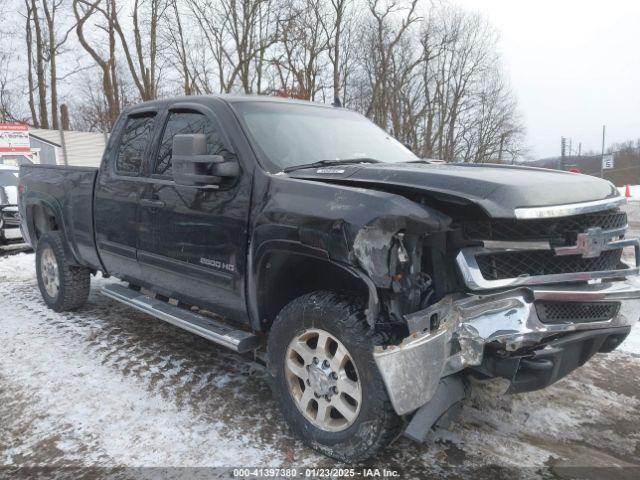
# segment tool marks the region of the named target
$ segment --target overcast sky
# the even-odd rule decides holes
[[[607,1],[579,0],[451,0],[464,8],[480,11],[501,33],[500,45],[505,65],[517,97],[527,130],[527,142],[534,158],[560,155],[560,136],[572,137],[575,151],[582,141],[582,150],[601,150],[602,124],[607,126],[606,144],[640,138],[640,0],[611,0]]]

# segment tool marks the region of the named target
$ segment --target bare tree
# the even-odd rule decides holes
[[[174,62],[182,83],[182,90],[185,95],[192,95],[198,91],[192,65],[191,50],[191,46],[183,26],[183,16],[180,10],[178,0],[169,0],[170,13],[166,15],[162,37],[169,46],[168,55],[170,61]]]
[[[12,101],[10,94],[9,85],[10,80],[9,73],[9,69],[10,61],[8,55],[4,52],[0,52],[0,122],[7,122],[15,120],[15,118],[12,112],[13,108]],[[0,42],[2,39],[0,35]]]
[[[481,163],[490,162],[499,163],[512,162],[521,152],[521,137],[523,132],[516,109],[516,103],[510,91],[505,84],[500,72],[496,70],[485,74],[480,82],[474,107],[474,113],[469,120],[461,127],[461,134],[460,157],[472,162]]]
[[[393,69],[394,57],[397,53],[402,42],[409,34],[409,28],[420,20],[416,12],[418,0],[413,0],[409,3],[387,2],[380,0],[369,0],[368,7],[372,18],[370,31],[366,36],[363,43],[371,52],[365,67],[371,90],[371,96],[365,113],[381,126],[387,127],[391,105],[389,101],[393,86],[391,71]]]
[[[103,82],[101,77],[95,75],[95,70],[86,72],[81,75],[81,81],[76,98],[79,98],[68,107],[74,112],[69,121],[71,129],[83,131],[88,131],[109,132],[113,127],[109,102],[102,88]],[[127,91],[128,86],[118,82],[118,98],[126,98],[131,92]],[[136,89],[131,85],[131,91]]]
[[[322,23],[327,41],[327,54],[331,68],[331,82],[333,105],[340,106],[345,103],[348,78],[351,72],[349,60],[354,46],[352,41],[356,29],[355,26],[360,19],[356,7],[357,0],[328,0],[324,0],[320,3],[327,4],[323,9],[327,12],[318,18]]]
[[[276,94],[341,104],[360,111],[422,156],[471,162],[508,161],[521,154],[523,132],[515,98],[505,78],[497,51],[497,33],[480,15],[437,2],[424,7],[416,0],[13,0],[24,4],[26,65],[22,78],[25,112],[30,110],[33,124],[58,126],[59,80],[87,67],[100,76],[85,75],[70,83],[74,98],[62,96],[78,116],[71,119],[72,124],[92,129],[109,129],[124,105],[131,101],[154,99],[177,91],[186,95],[239,92]],[[58,61],[71,43],[80,46],[89,59],[73,70]],[[11,81],[0,67],[0,85],[11,85]],[[9,97],[2,88],[0,106]],[[64,31],[73,26],[75,35]]]
[[[33,115],[33,123],[43,128],[49,128],[47,92],[47,82],[45,64],[46,45],[43,34],[38,2],[35,0],[25,0],[25,5],[27,12],[26,33],[30,72],[30,96],[34,90],[37,90],[37,114],[36,116],[35,99],[31,108]],[[35,78],[30,69],[35,62]]]
[[[74,28],[74,24],[67,28],[61,36],[57,35],[57,15],[61,8],[66,8],[66,0],[41,0],[46,28],[47,33],[46,58],[49,68],[50,97],[52,128],[59,129],[58,71],[57,66],[57,58],[68,39],[70,33]]]
[[[276,70],[280,85],[277,89],[279,94],[310,100],[314,98],[320,87],[318,82],[322,72],[325,68],[324,53],[328,51],[329,45],[329,39],[326,33],[325,25],[327,21],[328,12],[322,0],[289,0],[286,4],[287,15],[280,21],[277,53],[272,60],[272,64]]]
[[[29,108],[31,115],[31,122],[36,128],[40,126],[38,115],[36,109],[35,98],[34,94],[35,88],[33,73],[33,34],[31,25],[33,13],[30,2],[25,0],[26,12],[25,19],[25,36],[27,56],[27,69],[28,91],[28,98]]]
[[[271,0],[187,0],[189,7],[199,26],[199,33],[203,40],[202,46],[206,46],[215,61],[217,69],[217,81],[219,92],[231,93],[237,87],[245,93],[261,92],[260,76],[255,72],[261,72],[264,66],[264,52],[276,42],[276,23]],[[212,91],[212,84],[206,77],[208,72],[203,68],[198,74],[194,75],[206,92]]]
[[[115,0],[73,0],[73,10],[76,20],[76,32],[81,46],[91,57],[101,71],[102,75],[101,93],[104,97],[106,104],[104,115],[106,125],[113,126],[121,110],[121,99],[119,89],[119,84],[116,55],[116,30],[115,26],[117,14]],[[95,22],[106,37],[94,42],[99,45],[106,39],[106,51],[99,52],[87,35],[86,24],[89,19]]]
[[[445,5],[431,10],[422,27],[420,41],[422,51],[421,68],[423,91],[425,106],[423,119],[417,130],[419,134],[415,147],[426,157],[442,158],[448,161],[459,159],[466,161],[503,161],[503,156],[520,150],[515,146],[522,138],[522,129],[513,96],[503,77],[496,52],[497,33],[478,15]]]
[[[346,11],[349,4],[349,0],[331,0],[331,4],[333,8],[334,15],[333,28],[333,34],[329,37],[333,39],[333,43],[329,51],[329,55],[333,69],[332,75],[333,99],[335,105],[338,106],[341,104],[340,97],[340,89],[341,47],[341,43]]]
[[[57,65],[58,57],[72,30],[73,26],[67,28],[63,33],[59,34],[57,17],[60,10],[67,7],[66,0],[24,0],[25,10],[25,32],[27,75],[29,107],[31,111],[33,125],[48,129],[50,124],[55,129],[59,128],[58,95],[58,72]],[[49,123],[49,100],[50,102],[51,121]]]
[[[158,93],[159,70],[157,62],[158,58],[158,35],[161,18],[163,18],[169,5],[168,0],[133,0],[131,15],[133,38],[133,49],[129,48],[129,43],[119,19],[118,13],[114,2],[112,2],[112,17],[113,27],[119,36],[123,53],[132,79],[138,90],[140,97],[143,101],[155,99]]]
[[[14,67],[18,60],[15,50],[15,45],[12,40],[16,35],[17,32],[9,25],[3,24],[0,27],[0,122],[23,121],[19,114],[20,108],[18,102],[18,98],[15,94],[16,86],[17,82]],[[0,17],[6,18],[9,5],[0,5]]]

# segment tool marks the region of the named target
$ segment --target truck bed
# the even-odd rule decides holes
[[[22,227],[26,241],[35,247],[37,240],[38,209],[43,205],[65,223],[61,226],[67,238],[67,245],[78,264],[98,269],[100,264],[95,245],[93,222],[93,191],[98,169],[89,167],[42,165],[21,165],[19,179],[21,191],[20,211],[22,219]]]

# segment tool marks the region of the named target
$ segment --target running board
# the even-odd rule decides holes
[[[259,345],[259,337],[251,333],[232,328],[224,323],[173,305],[164,301],[152,298],[137,291],[118,284],[112,284],[103,287],[101,293],[108,297],[195,334],[238,352],[243,353],[256,349]]]

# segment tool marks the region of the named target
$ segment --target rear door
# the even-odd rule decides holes
[[[250,201],[251,181],[250,175],[245,174],[222,184],[218,188],[183,186],[175,184],[172,175],[172,141],[176,134],[206,133],[209,154],[222,155],[226,160],[239,161],[223,130],[223,126],[212,110],[199,104],[173,105],[163,116],[163,127],[148,176],[150,181],[143,190],[140,201],[141,224],[145,227],[140,237],[138,259],[147,279],[165,295],[210,308],[217,313],[236,320],[247,320],[243,285],[245,269],[247,230]]]
[[[121,120],[114,131],[115,138],[109,145],[96,182],[94,215],[97,246],[102,262],[108,273],[126,280],[134,281],[140,278],[140,272],[137,263],[137,244],[140,231],[139,210],[138,203],[145,179],[142,175],[143,166],[149,158],[157,114],[156,110],[144,110],[129,114]]]

